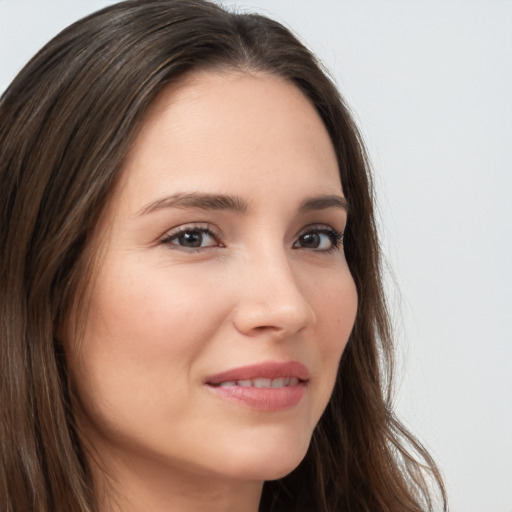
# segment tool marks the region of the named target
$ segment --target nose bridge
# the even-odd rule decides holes
[[[240,293],[235,322],[238,329],[248,334],[263,331],[268,331],[283,337],[289,336],[315,322],[315,315],[310,303],[295,275],[289,256],[283,246],[266,244],[267,246],[254,253],[244,261],[241,271]]]

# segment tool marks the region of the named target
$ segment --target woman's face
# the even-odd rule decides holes
[[[258,481],[279,478],[293,469],[305,455],[313,431],[329,399],[335,381],[338,365],[356,315],[356,290],[345,259],[341,239],[347,218],[335,154],[325,127],[314,108],[294,85],[268,74],[202,73],[164,91],[153,105],[124,166],[120,180],[99,231],[102,247],[82,342],[69,344],[68,359],[82,408],[78,418],[87,438],[103,459],[121,461],[130,469],[150,462],[186,474]]]

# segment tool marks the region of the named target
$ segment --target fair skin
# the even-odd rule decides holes
[[[265,73],[204,72],[191,75],[179,85],[168,87],[153,104],[123,168],[121,177],[98,232],[98,238],[104,241],[92,291],[83,339],[68,348],[68,363],[81,402],[77,419],[84,433],[98,485],[101,512],[228,511],[257,512],[263,481],[282,477],[294,469],[304,457],[314,429],[330,397],[340,359],[355,319],[357,296],[340,240],[347,218],[335,154],[324,125],[312,105],[294,85]],[[258,365],[245,383],[231,381],[246,367]]]

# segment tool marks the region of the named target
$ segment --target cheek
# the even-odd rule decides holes
[[[358,297],[354,281],[347,269],[345,271],[329,280],[321,287],[316,287],[315,295],[318,329],[317,341],[320,354],[319,371],[323,374],[323,392],[328,399],[333,389],[337,374],[340,359],[346,346],[356,318]]]
[[[216,328],[217,323],[221,321],[221,314],[218,302],[210,300],[215,294],[214,285],[203,280],[198,284],[196,274],[171,269],[153,268],[146,265],[137,272],[137,265],[127,265],[126,271],[119,267],[111,273],[107,267],[104,272],[109,278],[99,277],[90,308],[88,326],[90,341],[107,339],[111,346],[129,353],[137,354],[143,358],[167,352],[176,355],[194,354],[200,347],[208,332]]]
[[[317,319],[318,328],[324,331],[325,338],[323,338],[322,344],[327,352],[337,351],[341,354],[352,329],[356,318],[358,297],[354,281],[347,267],[342,270],[328,276],[320,283],[310,284],[309,292],[312,298]]]
[[[115,266],[105,263],[97,279],[90,302],[84,337],[76,353],[71,354],[70,366],[81,400],[89,415],[101,421],[105,419],[116,424],[128,423],[127,417],[136,409],[155,415],[178,414],[190,398],[189,374],[195,360],[216,331],[224,316],[221,301],[211,301],[213,285],[203,281],[195,287],[194,276],[185,272],[172,272],[172,279],[165,279],[171,271],[146,265],[138,271],[138,264],[120,265],[119,260]]]

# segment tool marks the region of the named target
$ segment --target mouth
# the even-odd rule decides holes
[[[246,380],[228,381],[221,382],[216,386],[223,387],[229,387],[236,386],[243,387],[266,388],[278,389],[283,387],[296,386],[300,383],[305,381],[302,381],[296,377],[282,377],[274,379],[260,378]],[[211,384],[211,385],[215,386],[215,384]]]
[[[297,406],[305,395],[310,376],[308,370],[302,363],[294,362],[281,363],[277,362],[268,362],[259,364],[232,369],[210,377],[206,379],[205,384],[208,389],[218,396],[236,404],[260,411],[277,412]]]

